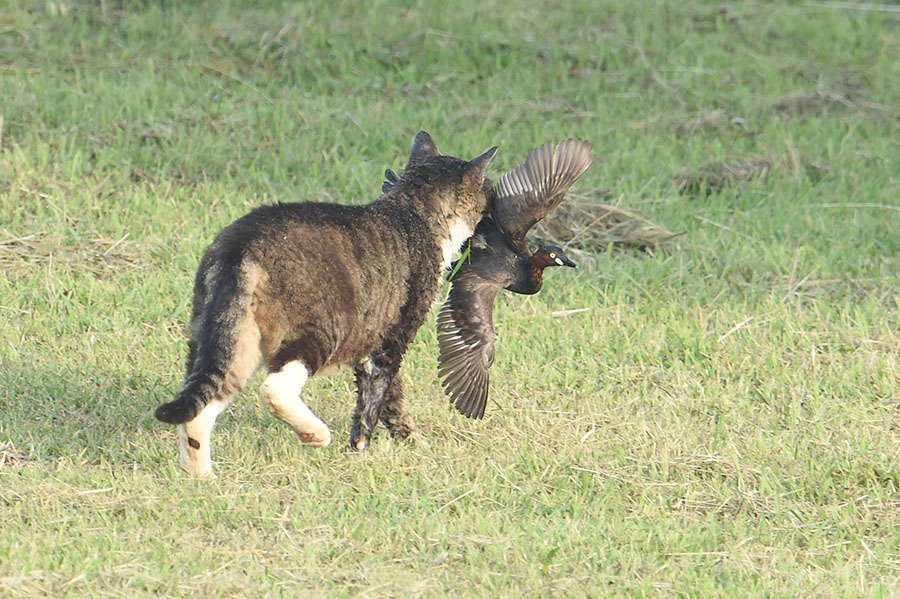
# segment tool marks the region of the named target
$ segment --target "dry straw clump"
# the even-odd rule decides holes
[[[709,163],[692,172],[685,172],[673,178],[673,182],[677,185],[680,191],[687,194],[705,191],[706,195],[717,193],[729,185],[745,183],[757,179],[765,179],[774,165],[770,160],[763,158],[751,158],[743,161],[734,163],[718,162]]]
[[[88,239],[66,240],[61,235],[43,234],[34,234],[22,236],[15,235],[7,231],[0,231],[0,264],[7,272],[30,268],[29,265],[50,263],[57,264],[65,264],[76,270],[88,271],[98,275],[129,269],[146,269],[148,250],[143,245],[127,240],[127,234],[117,240],[99,237]]]
[[[666,246],[678,236],[661,226],[647,220],[638,213],[619,207],[624,195],[614,204],[600,201],[612,194],[607,190],[599,190],[591,195],[569,194],[560,206],[533,228],[530,235],[533,239],[556,244],[573,253],[595,253],[613,247],[638,249],[651,253],[656,249]]]
[[[751,156],[742,160],[725,162],[721,161],[707,163],[694,170],[685,170],[671,179],[682,195],[712,195],[730,187],[735,187],[742,193],[749,182],[758,180],[763,182],[771,175],[782,177],[804,177],[816,181],[831,174],[833,169],[821,163],[804,160],[793,147],[788,146],[786,155],[772,158]]]

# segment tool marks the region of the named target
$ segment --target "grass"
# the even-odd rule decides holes
[[[900,587],[900,262],[899,15],[875,4],[716,2],[522,2],[154,3],[11,1],[0,13],[0,586],[9,597],[238,596],[895,597]],[[420,332],[401,370],[419,430],[409,442],[394,443],[382,432],[361,456],[345,451],[354,388],[347,373],[310,381],[305,397],[336,434],[333,446],[311,452],[255,404],[259,376],[221,419],[213,439],[218,480],[193,480],[179,473],[174,430],[153,420],[151,411],[179,389],[192,276],[201,252],[220,228],[259,203],[300,199],[361,203],[376,198],[384,168],[401,168],[412,134],[427,128],[445,152],[470,157],[498,143],[495,175],[511,167],[542,142],[575,135],[594,142],[597,161],[577,185],[578,194],[618,198],[618,204],[680,235],[667,251],[646,254],[599,246],[576,273],[553,271],[538,297],[501,296],[495,311],[499,340],[487,418],[476,423],[451,412],[436,380],[434,317]],[[734,176],[747,164],[766,164],[764,175]]]

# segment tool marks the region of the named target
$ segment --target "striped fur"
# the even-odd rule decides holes
[[[358,449],[364,448],[379,417],[399,437],[412,431],[397,373],[404,353],[437,296],[439,275],[450,252],[470,235],[487,207],[482,187],[486,167],[496,147],[470,162],[442,155],[426,132],[416,135],[405,172],[388,192],[371,204],[356,206],[315,203],[280,204],[258,208],[225,228],[205,252],[196,275],[185,383],[174,400],[156,409],[158,420],[188,427],[211,402],[228,402],[243,386],[261,362],[265,362],[274,382],[264,403],[310,444],[328,443],[296,423],[303,419],[314,424],[301,401],[283,382],[294,380],[301,387],[306,375],[275,378],[289,363],[295,371],[313,374],[345,365],[354,366],[359,390],[349,444]],[[181,461],[194,473],[208,473],[212,468],[205,455],[185,460],[184,451],[197,451],[198,440],[185,433]],[[197,434],[208,438],[211,422]]]

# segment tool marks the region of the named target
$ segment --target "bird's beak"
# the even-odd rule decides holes
[[[572,261],[567,258],[563,261],[563,266],[571,267],[573,268],[577,268],[577,265]]]

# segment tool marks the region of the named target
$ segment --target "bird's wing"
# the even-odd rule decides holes
[[[492,217],[501,229],[513,240],[523,241],[528,230],[537,222],[543,218],[561,202],[567,189],[587,170],[594,158],[591,154],[592,144],[582,140],[566,139],[556,146],[551,142],[546,143],[531,152],[517,168],[501,176],[496,185],[496,193],[490,207]]]
[[[439,373],[445,392],[458,410],[467,417],[481,418],[484,413],[488,394],[489,380],[488,371],[493,361],[495,336],[492,324],[492,311],[494,298],[505,283],[488,280],[479,275],[477,263],[467,263],[462,266],[453,279],[450,292],[437,317],[437,328],[439,347]]]

